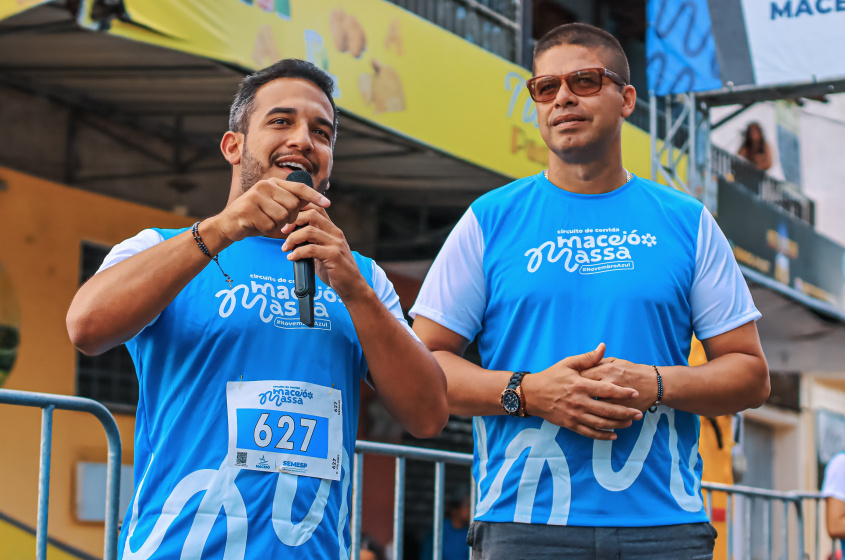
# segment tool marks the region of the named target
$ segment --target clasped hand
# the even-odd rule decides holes
[[[614,358],[604,358],[605,345],[601,343],[593,352],[567,358],[540,372],[524,377],[523,384],[529,413],[593,439],[604,440],[613,440],[617,437],[611,430],[630,427],[632,422],[641,419],[644,410],[653,404],[656,393],[656,383],[653,370],[650,379],[645,368],[649,367]],[[655,385],[653,393],[649,388],[649,382]]]
[[[608,357],[601,360],[596,366],[582,371],[581,376],[586,379],[611,383],[618,386],[631,388],[635,390],[637,395],[633,397],[620,399],[608,399],[608,402],[633,408],[644,412],[653,405],[657,397],[657,385],[656,374],[652,366],[633,363],[629,361],[616,358]]]

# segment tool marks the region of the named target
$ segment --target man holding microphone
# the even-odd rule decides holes
[[[233,105],[220,149],[233,170],[229,199],[224,211],[185,230],[146,230],[116,246],[93,278],[80,288],[67,314],[70,339],[85,354],[96,354],[125,342],[136,366],[140,388],[135,441],[135,494],[124,522],[119,545],[121,558],[348,558],[351,464],[357,427],[359,378],[365,377],[377,390],[390,413],[411,433],[421,438],[437,435],[448,420],[443,371],[404,321],[396,293],[380,267],[351,250],[325,210],[338,120],[329,76],[309,63],[289,58],[245,78]],[[298,321],[291,262],[313,257],[319,279],[313,329]],[[306,171],[316,188],[286,180],[293,171]]]

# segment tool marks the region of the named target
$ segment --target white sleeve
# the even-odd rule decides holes
[[[415,303],[410,312],[411,316],[421,315],[472,341],[480,330],[486,306],[486,285],[483,267],[484,242],[482,230],[471,207],[462,217],[448,237],[428,273]]]
[[[692,325],[697,338],[704,340],[727,332],[761,317],[760,312],[756,309],[749,290],[735,259],[728,241],[707,209],[703,208],[701,213],[697,244],[695,272],[691,292]]]
[[[845,502],[845,453],[839,453],[832,458],[828,464],[825,470],[824,480],[821,492],[826,497],[832,497]]]
[[[97,273],[101,272],[130,257],[154,246],[162,242],[163,238],[159,232],[151,229],[145,229],[135,236],[124,241],[114,246],[108,254],[97,271]]]
[[[97,271],[99,273],[119,263],[128,258],[154,246],[162,242],[163,238],[159,232],[151,229],[145,229],[135,236],[124,241],[114,246],[108,254]],[[157,315],[154,319],[147,324],[147,327],[155,323],[160,315]]]
[[[399,298],[386,274],[382,268],[373,260],[372,263],[372,270],[373,288],[380,300],[391,313],[400,323],[417,341],[422,342],[408,324],[402,311]]]

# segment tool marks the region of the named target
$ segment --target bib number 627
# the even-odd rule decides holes
[[[295,428],[295,420],[290,416],[286,415],[282,415],[277,422],[277,427],[285,431],[274,447],[277,449],[289,450],[293,450],[295,445],[291,438],[294,434]],[[266,413],[262,413],[259,418],[254,430],[253,434],[256,445],[262,448],[268,447],[272,442],[274,438],[273,429],[265,423],[271,414]],[[300,417],[299,425],[307,430],[304,438],[299,447],[299,452],[306,452],[310,443],[315,428],[317,424],[317,420],[305,417]]]

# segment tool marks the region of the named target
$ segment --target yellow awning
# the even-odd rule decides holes
[[[547,165],[547,152],[536,125],[536,112],[523,83],[530,72],[384,0],[306,0],[245,2],[237,0],[124,0],[128,21],[112,20],[108,33],[213,59],[247,69],[259,69],[283,57],[306,58],[336,77],[337,103],[343,111],[430,147],[507,176],[516,177],[537,173]],[[98,30],[102,26],[83,16],[80,22]]]

